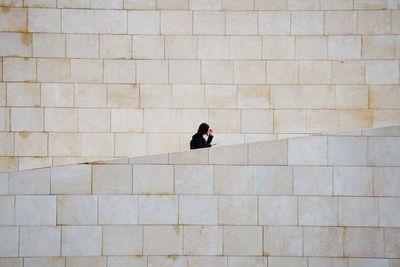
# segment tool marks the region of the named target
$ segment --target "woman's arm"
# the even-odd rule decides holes
[[[211,145],[210,145],[212,141],[213,137],[213,135],[209,135],[207,140],[206,143],[208,146],[209,147],[211,147]]]

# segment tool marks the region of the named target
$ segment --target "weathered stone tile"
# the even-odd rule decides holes
[[[144,11],[134,10],[128,12],[128,34],[160,34],[160,11]],[[129,2],[125,1],[126,6]],[[152,1],[145,1],[149,3]],[[133,0],[137,2],[139,1]]]
[[[378,226],[378,198],[356,197],[343,197],[339,199],[338,211],[339,215],[339,225],[344,226]]]
[[[225,226],[224,229],[224,255],[249,255],[258,256],[262,255],[262,226]]]
[[[15,206],[15,225],[56,225],[56,203],[57,201],[56,196],[17,196]]]
[[[107,261],[106,257],[96,256],[88,256],[90,257],[84,256],[72,256],[70,257],[66,257],[66,266],[69,267],[106,267]]]
[[[333,137],[329,136],[328,139],[328,165],[356,165],[360,166],[367,165],[367,137]]]
[[[24,266],[27,267],[65,267],[65,258],[63,257],[42,257],[36,258],[25,258],[24,261]]]
[[[368,137],[368,164],[374,166],[400,166],[400,146],[399,137]]]
[[[19,255],[24,257],[29,256],[60,256],[61,248],[61,227],[21,227],[20,232],[20,240]]]
[[[97,256],[101,255],[102,241],[102,226],[63,226],[62,229],[62,256]]]
[[[302,256],[303,250],[303,243],[302,228],[298,227],[288,227],[280,226],[282,227],[274,226],[265,226],[264,229],[264,249],[263,254],[270,256]]]
[[[107,266],[112,267],[147,267],[147,257],[143,256],[110,256],[108,257],[107,258]]]
[[[75,195],[58,195],[57,220],[57,225],[93,225],[97,224],[98,218],[97,210],[98,204],[98,196],[91,196],[81,195],[83,196]]]
[[[332,167],[322,167],[298,166],[293,166],[294,191],[294,195],[332,195],[333,191],[332,174]]]
[[[253,188],[252,193],[260,195],[293,195],[293,181],[292,166],[253,166]]]
[[[3,257],[17,257],[18,255],[19,239],[19,228],[17,227],[0,227],[0,240],[3,242],[0,242],[0,256]]]
[[[298,214],[297,210],[298,202],[297,197],[289,196],[259,196],[259,225],[298,225]]]
[[[385,257],[396,258],[394,257],[399,257],[400,251],[400,233],[398,228],[385,228],[384,231],[384,241],[385,253]]]
[[[99,205],[98,224],[117,224],[121,225],[126,224],[138,224],[138,196],[124,195],[104,195],[99,197]]]
[[[176,165],[174,174],[175,178],[174,182],[175,194],[213,194],[213,166],[195,165]],[[178,155],[183,152],[175,154]],[[208,151],[207,149],[202,151]]]
[[[246,35],[257,34],[257,13],[253,11],[228,11],[226,14],[226,34],[231,35]]]
[[[343,256],[343,244],[344,232],[343,228],[333,227],[305,227],[304,230],[304,256],[316,256],[335,257],[339,257]]]
[[[178,224],[178,196],[170,196],[154,195],[144,196],[140,195],[139,198],[139,224]]]
[[[246,164],[247,162],[247,145],[236,145],[234,146],[230,146],[213,148],[209,150],[209,163],[212,164]]]
[[[226,225],[256,225],[258,220],[257,211],[257,197],[249,196],[219,196],[219,224]]]
[[[65,166],[55,167],[51,168],[51,194],[91,194],[91,176],[92,172],[91,170],[91,166],[85,165],[74,165],[70,166]]]
[[[128,194],[132,193],[132,165],[93,165],[93,194]]]
[[[189,196],[185,195],[179,197],[179,224],[185,224],[210,225],[214,225],[218,224],[218,196]]]
[[[303,257],[268,257],[268,266],[271,267],[280,267],[291,266],[302,267],[306,267],[308,266],[307,262],[307,258]]]
[[[103,226],[103,255],[142,255],[142,236],[143,226]]]
[[[290,12],[282,11],[260,11],[259,13],[258,28],[259,34],[270,35],[290,35],[290,16],[291,16]]]
[[[373,179],[373,169],[368,167],[334,167],[333,174],[334,178],[334,195],[351,196],[372,196],[374,183]]]
[[[133,192],[143,194],[172,194],[174,189],[173,172],[173,166],[169,165],[133,165]]]
[[[21,171],[9,174],[9,194],[50,194],[50,167],[41,169]]]
[[[384,251],[383,229],[377,228],[345,228],[344,235],[344,257],[383,257]]]
[[[400,225],[400,199],[398,198],[379,198],[379,226],[384,227],[399,227]]]
[[[329,197],[299,197],[299,225],[320,226],[336,226],[338,223],[338,209],[337,198]]]
[[[400,168],[396,167],[376,167],[373,169],[374,185],[374,195],[379,196],[389,196],[400,197]]]
[[[183,250],[183,237],[182,226],[175,225],[177,226],[144,226],[144,240],[143,253],[146,255],[181,255]],[[159,236],[163,236],[162,240]]]
[[[253,168],[248,166],[214,166],[214,187],[215,185],[214,192],[216,194],[249,194],[252,190],[253,185],[252,180],[253,172]]]
[[[327,137],[319,136],[309,137],[289,139],[288,142],[288,163],[291,165],[323,165],[327,164],[328,158]]]
[[[223,237],[223,228],[219,226],[184,226],[184,255],[222,255]]]

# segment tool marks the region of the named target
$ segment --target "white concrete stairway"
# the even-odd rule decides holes
[[[251,266],[258,267],[303,267],[333,266],[360,267],[400,267],[400,126],[358,131],[337,135],[304,137],[143,157],[96,164],[81,164],[0,174],[0,267],[95,266],[104,267],[159,266],[196,267],[200,266],[233,267]]]

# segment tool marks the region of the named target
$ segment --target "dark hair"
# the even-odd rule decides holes
[[[199,126],[197,133],[198,133],[202,135],[203,135],[208,133],[209,125],[206,123],[201,123]]]

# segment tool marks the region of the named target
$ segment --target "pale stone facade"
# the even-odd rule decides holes
[[[202,121],[210,122],[216,133],[215,142],[225,145],[282,138],[313,133],[331,132],[398,124],[400,120],[399,60],[400,56],[400,4],[398,0],[112,0],[0,0],[0,145],[0,170],[11,171],[71,163],[187,150],[190,138]]]

